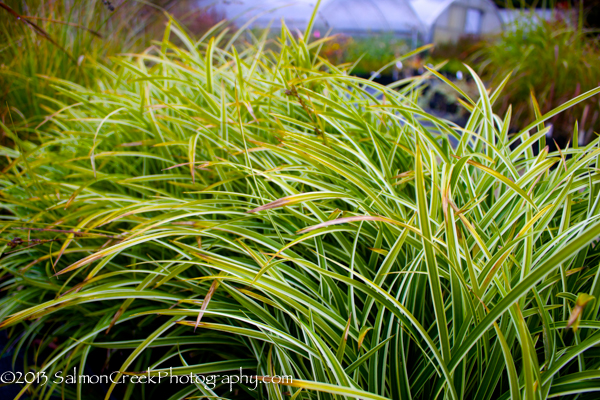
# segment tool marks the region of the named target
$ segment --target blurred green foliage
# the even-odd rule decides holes
[[[167,5],[167,1],[148,2],[126,1],[120,2],[67,0],[50,2],[37,0],[26,1],[8,0],[0,10],[0,104],[0,121],[7,121],[32,117],[39,118],[44,111],[39,99],[45,96],[55,96],[56,92],[43,77],[48,76],[70,80],[78,84],[90,86],[97,84],[93,78],[97,60],[109,61],[109,57],[124,52],[141,50],[150,43],[151,33],[161,31],[164,25],[157,22],[165,20],[160,5]]]
[[[587,34],[586,30],[564,20],[556,19],[550,22],[543,21],[524,23],[512,26],[497,38],[487,41],[472,56],[484,78],[497,85],[509,72],[513,73],[511,80],[514,82],[500,100],[500,112],[512,105],[515,122],[520,123],[534,119],[535,113],[531,95],[536,97],[541,112],[545,113],[568,100],[600,84],[600,47],[597,39]],[[575,122],[578,121],[579,131],[586,132],[588,141],[595,130],[599,132],[599,121],[600,104],[596,98],[572,108],[571,112],[558,115],[549,121],[554,125],[554,136],[565,142],[571,139]]]
[[[391,34],[350,37],[341,35],[324,45],[322,50],[322,54],[333,63],[337,64],[345,62],[357,62],[352,71],[353,74],[361,76],[369,75],[384,66],[392,62],[396,59],[410,50],[410,46],[405,39],[399,38]]]

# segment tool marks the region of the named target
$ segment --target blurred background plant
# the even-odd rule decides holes
[[[484,42],[471,56],[482,76],[493,84],[498,84],[511,70],[513,74],[511,79],[514,83],[504,94],[499,103],[499,112],[503,112],[512,104],[515,125],[534,120],[536,113],[532,96],[536,99],[542,114],[572,98],[600,84],[600,50],[598,39],[586,29],[561,18],[556,18],[551,21],[523,21],[514,24],[497,38]],[[563,113],[554,117],[550,120],[554,128],[553,136],[560,146],[564,147],[572,138],[574,126],[577,120],[580,133],[579,136],[582,143],[590,141],[592,133],[600,130],[600,102],[596,98],[580,104],[568,113]]]
[[[335,65],[348,62],[356,63],[352,71],[353,75],[364,76],[369,76],[374,72],[378,71],[381,67],[392,63],[402,55],[410,52],[410,45],[403,39],[395,37],[390,34],[381,34],[383,35],[362,36],[352,37],[344,35],[338,35],[335,40],[331,40],[324,45],[322,51],[323,56]],[[386,71],[381,72],[385,74],[391,75],[392,71],[395,66],[391,65]]]
[[[41,99],[56,96],[56,92],[43,76],[65,79],[90,87],[97,83],[94,72],[97,60],[110,61],[109,57],[123,52],[138,51],[149,45],[152,38],[157,37],[164,28],[165,17],[162,10],[171,8],[172,0],[158,0],[151,2],[129,1],[47,1],[35,0],[31,1],[9,0],[0,3],[0,110],[0,120],[6,123],[31,118],[38,120],[47,112]]]
[[[459,76],[464,76],[468,74],[467,68],[463,64],[472,54],[483,46],[485,42],[479,37],[467,35],[462,37],[456,42],[449,42],[437,44],[429,53],[426,62],[435,65],[445,62],[439,71],[451,77],[455,77],[460,72]]]

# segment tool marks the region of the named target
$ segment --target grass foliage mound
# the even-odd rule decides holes
[[[417,106],[421,83],[436,72],[386,87],[353,77],[318,56],[325,39],[308,44],[285,29],[274,42],[264,35],[234,49],[241,36],[216,30],[195,42],[171,21],[163,40],[143,53],[115,58],[110,69],[96,64],[93,88],[46,76],[58,95],[44,100],[51,113],[41,124],[5,123],[0,127],[15,145],[1,148],[3,173],[0,182],[2,200],[1,327],[9,333],[13,352],[24,354],[25,369],[52,375],[59,371],[165,372],[172,366],[174,374],[234,374],[240,370],[263,377],[290,375],[294,382],[260,385],[254,391],[246,386],[160,385],[73,385],[55,383],[23,385],[22,395],[38,399],[63,398],[176,399],[221,396],[226,398],[363,399],[538,399],[553,396],[582,399],[599,388],[599,360],[600,252],[599,142],[554,153],[531,151],[535,142],[545,149],[546,120],[599,92],[598,88],[550,111],[510,137],[511,112],[497,116],[492,111],[508,80],[488,91],[475,74],[479,98],[463,98],[471,117],[465,129],[429,115]]]

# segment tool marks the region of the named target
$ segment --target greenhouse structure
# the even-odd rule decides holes
[[[468,35],[477,36],[498,33],[503,29],[503,23],[498,9],[492,0],[411,0],[410,3],[418,16],[420,21],[423,25],[425,36],[423,41],[436,43],[457,41],[460,37]]]
[[[492,0],[323,0],[316,16],[314,35],[318,37],[327,33],[335,34],[339,33],[357,36],[376,33],[383,33],[409,38],[416,45],[417,41],[437,43],[456,40],[465,35],[480,35],[498,33],[503,27],[501,16]],[[210,9],[222,17],[233,21],[237,25],[264,28],[270,26],[275,28],[281,26],[281,20],[285,20],[286,25],[293,30],[303,30],[307,25],[316,4],[316,0],[266,0],[262,1],[246,0],[198,0],[197,4],[201,8]]]

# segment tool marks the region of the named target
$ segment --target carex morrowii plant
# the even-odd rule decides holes
[[[598,330],[600,206],[598,171],[600,155],[599,140],[561,152],[533,154],[532,145],[545,139],[545,121],[600,92],[598,87],[548,112],[508,136],[512,113],[493,114],[508,78],[488,91],[474,73],[479,92],[477,98],[463,97],[470,116],[464,129],[428,114],[416,105],[422,79],[441,77],[435,70],[387,87],[353,76],[318,56],[325,39],[309,42],[290,33],[284,26],[273,44],[267,34],[254,38],[242,32],[226,37],[218,28],[194,41],[172,20],[161,42],[142,54],[118,57],[111,68],[98,68],[94,90],[61,79],[46,78],[63,100],[46,99],[51,116],[34,131],[40,143],[22,139],[19,124],[0,126],[16,142],[13,148],[2,147],[2,198],[1,327],[9,333],[13,349],[23,354],[26,369],[52,376],[61,371],[119,371],[114,380],[135,374],[216,374],[248,373],[267,383],[272,376],[291,376],[293,380],[256,387],[217,385],[153,386],[109,383],[103,387],[55,382],[23,385],[21,398],[90,398],[202,398],[385,399],[538,399],[550,397],[592,398],[599,385]]]

